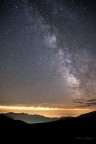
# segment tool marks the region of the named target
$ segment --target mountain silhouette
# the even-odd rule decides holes
[[[96,111],[92,111],[94,112],[88,112],[90,113],[83,114],[77,117],[82,118],[88,118],[86,117],[91,118],[96,118]]]
[[[47,141],[49,143],[54,142],[54,143],[58,141],[58,143],[64,142],[65,144],[66,140],[68,144],[68,142],[80,144],[92,143],[96,144],[96,112],[92,112],[76,117],[77,118],[73,117],[68,119],[62,119],[50,122],[44,123],[32,124],[28,124],[24,122],[16,120],[11,119],[13,118],[8,118],[8,117],[2,114],[0,114],[0,131],[2,131],[1,136],[2,139],[2,136],[8,136],[8,134],[9,134],[16,139],[27,140],[27,142],[30,141],[30,143],[34,141],[37,142],[42,143]]]
[[[51,118],[39,115],[31,115],[23,113],[17,113],[9,112],[11,113],[7,113],[4,115],[15,120],[20,120],[30,124],[35,123],[41,123],[53,121],[57,120],[59,118]]]

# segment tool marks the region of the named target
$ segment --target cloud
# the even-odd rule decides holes
[[[94,99],[77,99],[73,100],[73,104],[74,102],[77,106],[78,107],[83,107],[81,108],[86,107],[96,107],[96,98],[92,98]]]

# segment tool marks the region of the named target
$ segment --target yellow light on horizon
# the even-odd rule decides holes
[[[86,108],[59,108],[47,107],[43,107],[37,106],[39,107],[29,106],[30,107],[24,106],[0,106],[0,109],[7,110],[63,110],[67,111],[65,110],[70,111],[70,110],[77,111],[85,111],[83,110],[87,111],[92,109]]]
[[[25,113],[33,115],[35,114],[40,115],[42,115],[46,117],[56,117],[71,116],[77,116],[81,114],[83,114],[87,112],[91,112],[92,110],[93,109],[85,108],[60,108],[56,107],[58,108],[50,107],[44,107],[36,106],[38,107],[32,106],[6,106],[2,105],[4,106],[0,106],[0,113],[14,112],[17,113]]]

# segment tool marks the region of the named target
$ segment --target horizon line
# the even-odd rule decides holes
[[[65,108],[51,107],[46,107],[36,106],[38,107],[34,106],[8,106],[2,105],[4,106],[0,106],[0,110],[26,110],[30,111],[31,110],[35,110],[33,111],[37,110],[40,111],[38,110],[42,111],[45,110],[46,111],[51,110],[55,111],[56,110],[62,110],[65,111],[63,110],[68,111],[72,110],[75,111],[82,111],[86,110],[84,111],[91,110],[90,108]]]

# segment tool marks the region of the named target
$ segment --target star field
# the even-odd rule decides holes
[[[5,0],[0,2],[0,105],[17,105],[32,106],[30,105],[46,106],[50,107],[56,104],[59,108],[64,103],[64,107],[71,107],[78,106],[78,103],[74,102],[74,100],[80,100],[88,101],[96,98],[96,57],[96,16],[96,4],[95,0],[79,0],[81,1],[73,0],[44,0],[46,1],[38,0]],[[94,109],[95,105],[94,105],[89,106]]]

